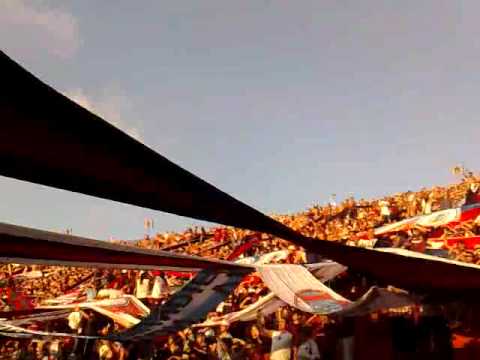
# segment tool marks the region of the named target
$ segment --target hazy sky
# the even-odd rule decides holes
[[[4,51],[46,82],[142,141],[175,162],[242,200],[266,212],[295,212],[315,203],[324,203],[332,192],[341,198],[351,193],[359,197],[370,197],[454,181],[448,168],[460,162],[477,171],[480,166],[477,144],[480,134],[480,29],[478,1],[375,1],[317,1],[229,0],[175,1],[46,1],[4,0],[0,3],[0,45]],[[139,238],[143,233],[143,218],[154,218],[156,230],[179,230],[193,224],[193,220],[0,177],[0,221],[54,230],[72,229],[75,234],[101,238]]]

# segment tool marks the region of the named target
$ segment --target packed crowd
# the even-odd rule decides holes
[[[352,329],[341,319],[306,314],[286,306],[268,317],[259,316],[255,321],[213,327],[195,326],[155,342],[122,344],[105,340],[57,339],[29,340],[1,339],[0,358],[37,359],[187,359],[333,359],[340,351],[338,339],[349,338],[344,334]],[[404,232],[374,237],[373,228],[418,215],[480,201],[480,178],[468,173],[461,182],[453,185],[397,194],[376,200],[348,198],[337,204],[334,199],[325,206],[315,206],[304,212],[293,215],[271,215],[275,219],[305,235],[323,240],[338,241],[354,246],[364,246],[365,240],[373,240],[382,246],[400,247],[417,251],[425,251],[425,245],[433,230],[439,238],[480,236],[480,222],[476,218],[453,228],[431,229],[417,227]],[[87,301],[123,293],[134,295],[152,308],[162,304],[173,293],[191,278],[168,273],[125,270],[106,270],[41,266],[26,266],[10,264],[0,268],[1,310],[5,313],[34,306],[78,288],[82,288]],[[242,257],[257,256],[279,250],[288,250],[288,256],[281,261],[291,263],[304,263],[306,259],[301,250],[282,239],[248,230],[225,227],[207,229],[195,227],[182,233],[166,233],[144,238],[136,242],[134,246],[228,260],[238,247],[247,243],[255,243],[243,253]],[[82,334],[103,335],[124,330],[109,319],[93,311],[75,308],[63,322],[36,325],[45,330]],[[240,284],[230,296],[209,315],[207,319],[215,319],[225,314],[243,309],[268,293],[268,288],[255,277],[250,277]],[[348,294],[350,299],[360,297],[368,287],[365,278],[349,273],[332,285],[338,293]],[[445,248],[452,259],[480,264],[480,248],[469,250],[459,242],[452,246],[446,244]],[[406,309],[403,318],[418,319],[418,310]],[[372,314],[371,322],[390,321],[388,315]]]
[[[304,235],[322,240],[337,241],[354,246],[364,246],[365,243],[372,244],[364,239],[374,240],[378,247],[396,247],[423,252],[428,238],[434,236],[443,239],[455,237],[470,237],[480,235],[480,219],[474,219],[462,223],[455,227],[425,228],[418,226],[409,230],[379,236],[375,236],[373,230],[383,225],[420,215],[427,215],[436,211],[459,207],[463,205],[480,202],[480,178],[470,173],[459,183],[444,187],[438,186],[416,192],[409,191],[374,200],[355,200],[352,196],[337,204],[334,200],[325,206],[315,206],[304,212],[292,215],[272,215],[272,217]],[[189,229],[183,234],[166,233],[140,240],[137,245],[145,248],[166,250],[194,255],[226,259],[236,246],[254,239],[261,240],[260,244],[252,250],[257,254],[288,248],[289,243],[270,235],[256,233],[252,231],[227,227],[207,230],[200,228]],[[445,243],[452,259],[469,262],[475,262],[477,258],[472,252],[463,248],[461,243],[450,246]]]

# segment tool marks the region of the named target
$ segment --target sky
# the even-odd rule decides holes
[[[478,1],[411,0],[317,1],[230,0],[130,1],[103,2],[87,0],[74,2],[54,1],[2,0],[0,4],[0,48],[45,82],[178,164],[241,200],[267,213],[294,213],[317,203],[326,203],[333,192],[340,199],[353,194],[358,198],[370,198],[456,181],[449,169],[461,162],[474,171],[480,169],[476,140],[480,139],[480,30]],[[0,177],[0,221],[55,231],[71,228],[74,234],[101,239],[136,239],[144,236],[144,218],[154,219],[155,231],[178,231],[199,223],[195,220]]]

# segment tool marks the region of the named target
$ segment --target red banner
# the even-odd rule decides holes
[[[260,239],[257,238],[241,245],[234,249],[234,251],[228,256],[227,260],[231,261],[235,260],[241,255],[251,248],[256,244],[260,243]]]

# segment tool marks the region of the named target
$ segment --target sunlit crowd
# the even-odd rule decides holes
[[[119,343],[106,340],[89,340],[67,337],[0,338],[0,359],[218,359],[222,360],[245,359],[341,359],[353,332],[363,331],[353,329],[350,320],[304,313],[287,305],[265,317],[259,313],[256,320],[215,326],[193,326],[166,337],[158,338],[148,342]],[[374,200],[357,199],[350,197],[338,202],[334,195],[328,204],[314,206],[303,212],[291,215],[271,215],[277,220],[303,234],[323,241],[338,241],[351,246],[397,247],[426,253],[429,239],[433,237],[444,243],[439,246],[447,258],[480,265],[480,246],[469,249],[460,241],[452,245],[446,239],[480,236],[480,218],[475,218],[452,227],[431,228],[419,227],[378,236],[373,230],[383,225],[420,215],[480,202],[480,178],[470,173],[464,173],[462,180],[453,185],[400,193]],[[6,264],[1,267],[0,280],[2,318],[22,317],[39,305],[74,291],[78,291],[78,301],[91,301],[128,294],[134,295],[152,309],[162,304],[195,275],[155,271],[109,270],[32,265]],[[196,226],[181,233],[164,233],[145,237],[128,245],[227,260],[258,256],[285,249],[287,255],[277,262],[300,264],[308,261],[304,251],[289,242],[267,234],[229,227],[204,228]],[[404,350],[406,345],[389,342],[389,353],[450,351],[446,343],[453,341],[444,332],[447,323],[426,324],[425,309],[415,307],[406,309],[395,315],[391,312],[373,313],[365,321],[365,330],[381,332],[382,327],[388,327],[390,332],[400,331],[402,326],[417,336],[412,349]],[[112,320],[92,310],[75,308],[63,319],[32,324],[30,329],[46,331],[96,336],[106,335],[126,330]],[[257,276],[249,276],[206,319],[217,319],[226,314],[244,309],[268,294],[269,290]],[[354,299],[362,295],[375,280],[365,278],[359,274],[346,273],[331,284],[335,291]],[[249,243],[255,244],[233,258],[236,249]]]

